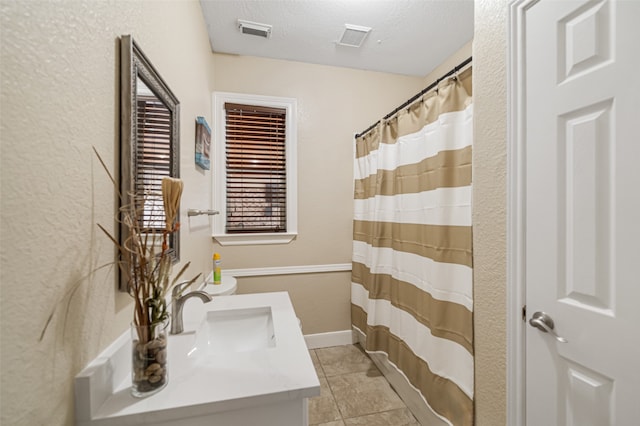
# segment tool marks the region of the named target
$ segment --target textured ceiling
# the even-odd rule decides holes
[[[425,76],[444,60],[473,38],[473,0],[228,0],[200,0],[207,26],[213,52],[273,58],[417,76]],[[371,31],[360,48],[341,46],[336,43],[344,31],[345,24],[372,27]],[[273,25],[272,34],[269,39],[240,33],[237,24],[238,19]]]

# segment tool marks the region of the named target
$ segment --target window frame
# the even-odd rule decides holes
[[[224,92],[213,92],[213,108],[215,128],[214,133],[215,148],[213,152],[215,169],[212,174],[213,201],[214,209],[221,213],[213,217],[213,226],[212,235],[213,239],[222,245],[286,244],[297,237],[297,100],[293,98],[278,97]],[[287,207],[286,232],[234,233],[226,233],[226,131],[225,103],[230,103],[277,108],[282,108],[286,110],[285,146],[286,164],[286,191]]]

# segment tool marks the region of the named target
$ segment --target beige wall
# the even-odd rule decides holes
[[[122,34],[132,34],[181,102],[181,172],[186,184],[182,206],[200,206],[200,199],[208,196],[209,174],[198,171],[193,164],[195,115],[211,115],[212,57],[198,1],[144,2],[112,1],[35,2],[33,1],[0,1],[2,41],[1,144],[1,330],[1,423],[5,425],[73,425],[73,376],[128,326],[133,311],[129,296],[116,292],[113,267],[90,273],[114,258],[113,246],[96,227],[96,221],[112,229],[115,201],[113,188],[90,148],[95,145],[113,171],[115,167],[114,155],[118,141],[118,76],[117,38]],[[209,269],[210,228],[188,224],[183,209],[182,258],[192,260],[192,273]],[[38,338],[55,304],[58,308],[42,341]],[[65,297],[77,282],[82,283],[71,299]]]
[[[225,268],[249,268],[273,266],[339,264],[351,262],[353,206],[353,134],[363,130],[422,88],[423,82],[421,78],[261,58],[215,54],[215,90],[221,91],[297,98],[298,109],[298,238],[289,244],[266,246],[216,247],[221,253]],[[310,334],[350,329],[350,275],[346,273],[324,273],[318,274],[239,279],[239,293],[282,290],[289,291],[297,313],[302,320],[304,334]]]
[[[472,48],[473,42],[469,41],[457,51],[439,65],[424,78],[424,86],[427,87],[438,80],[441,77],[446,74],[465,60],[472,56]]]
[[[474,107],[473,197],[475,201],[473,210],[474,244],[474,319],[476,373],[476,426],[497,426],[506,424],[506,220],[506,75],[505,71],[507,2],[499,0],[477,0],[475,4],[474,61],[473,69]]]

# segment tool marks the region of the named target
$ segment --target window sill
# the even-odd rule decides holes
[[[297,237],[297,233],[265,233],[263,234],[214,234],[212,238],[222,246],[245,245],[258,245],[281,244],[287,244]]]

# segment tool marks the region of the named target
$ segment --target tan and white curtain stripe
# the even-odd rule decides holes
[[[366,335],[366,351],[384,353],[422,395],[430,409],[451,425],[472,425],[474,380],[471,199],[471,155],[473,131],[472,127],[471,68],[459,75],[441,82],[438,87],[388,121],[356,139],[352,292],[352,324]]]

